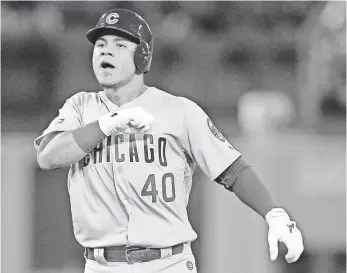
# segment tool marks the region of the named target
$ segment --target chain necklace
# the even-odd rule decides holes
[[[144,85],[143,89],[140,95],[142,95],[145,91],[146,93],[147,88],[149,87],[145,85]]]

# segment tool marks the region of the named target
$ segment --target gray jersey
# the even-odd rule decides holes
[[[203,110],[196,104],[188,99],[172,95],[150,86],[147,91],[134,100],[119,107],[114,104],[106,97],[104,92],[81,92],[71,97],[59,111],[59,115],[54,119],[40,137],[35,140],[36,149],[42,137],[52,132],[73,130],[96,120],[102,115],[122,109],[138,106],[153,115],[154,121],[150,131],[144,134],[118,134],[106,138],[81,160],[71,166],[68,176],[68,183],[74,232],[77,241],[84,247],[101,247],[121,245],[151,247],[166,247],[195,240],[197,236],[189,222],[186,209],[192,184],[192,177],[196,163],[212,181],[241,155],[223,136],[216,128]]]

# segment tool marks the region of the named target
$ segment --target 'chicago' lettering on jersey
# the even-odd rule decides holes
[[[164,167],[168,165],[166,156],[167,140],[165,137],[159,137],[156,141],[152,134],[145,134],[141,137],[134,134],[127,135],[121,134],[107,137],[104,141],[100,143],[88,154],[80,161],[81,167],[86,167],[91,164],[105,163],[113,161],[118,162],[138,162],[143,161],[147,163],[153,163],[156,159],[160,165]]]

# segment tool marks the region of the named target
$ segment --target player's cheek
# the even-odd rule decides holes
[[[136,67],[134,59],[135,53],[135,51],[136,47],[132,49],[130,49],[127,53],[127,63],[129,64],[129,68],[131,73],[135,73],[136,71]]]
[[[92,64],[94,72],[95,73],[96,73],[98,69],[97,54],[98,56],[97,50],[95,50],[93,51],[92,60]]]
[[[93,59],[92,64],[93,70],[95,75],[99,74],[98,73],[98,69],[96,64]]]
[[[127,68],[127,71],[131,74],[135,74],[136,70],[136,68],[135,64],[133,60],[129,60],[128,64],[129,64]]]

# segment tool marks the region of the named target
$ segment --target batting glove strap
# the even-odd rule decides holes
[[[109,113],[100,117],[98,122],[101,130],[106,136],[109,136],[115,133],[117,128],[116,125],[114,118],[117,114],[118,113]]]
[[[286,211],[282,208],[274,208],[266,214],[265,219],[269,226],[274,225],[272,224],[277,224],[281,223],[290,222],[290,220],[289,216]]]

